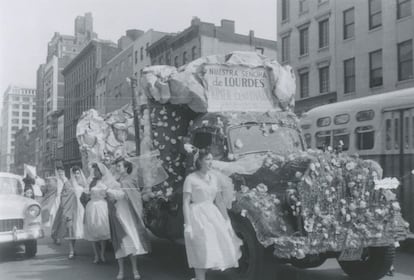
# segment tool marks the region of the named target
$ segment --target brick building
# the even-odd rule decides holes
[[[271,58],[276,58],[276,42],[274,41],[255,37],[253,31],[250,31],[248,35],[244,35],[235,33],[235,22],[230,20],[223,19],[220,26],[216,26],[212,23],[203,22],[198,18],[192,18],[190,27],[175,35],[168,35],[151,45],[148,49],[151,59],[151,65],[158,65],[164,64],[178,67],[200,57],[216,54],[225,54],[234,51],[255,51]]]
[[[98,70],[117,54],[121,51],[113,42],[94,39],[63,69],[62,73],[64,77],[65,92],[64,99],[64,132],[63,163],[66,169],[68,169],[75,164],[81,166],[81,161],[78,143],[76,137],[76,128],[77,122],[82,113],[87,110],[95,107],[95,87],[97,79]]]

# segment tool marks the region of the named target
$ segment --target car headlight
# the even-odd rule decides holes
[[[40,207],[37,205],[32,205],[27,208],[26,212],[29,217],[36,218],[38,215],[39,217],[40,211]]]

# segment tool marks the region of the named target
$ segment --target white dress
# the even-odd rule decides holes
[[[105,200],[107,188],[103,183],[98,182],[90,191],[91,196],[91,200],[87,204],[85,210],[84,238],[89,241],[97,241],[106,240],[110,239],[110,230],[108,214],[108,207],[106,199]]]
[[[197,268],[223,270],[232,267],[238,267],[238,260],[241,256],[240,246],[242,245],[242,241],[237,237],[231,225],[230,221],[226,221],[222,214],[214,203],[216,197],[219,190],[217,177],[211,173],[209,174],[210,178],[210,182],[205,181],[194,172],[185,179],[183,192],[191,194],[191,203],[189,209],[189,224],[192,230],[192,235],[185,233],[185,242],[188,262],[190,267]]]

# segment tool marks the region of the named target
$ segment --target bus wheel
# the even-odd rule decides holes
[[[389,271],[393,263],[395,255],[395,249],[392,245],[387,247],[370,247],[365,250],[362,257],[362,260],[358,261],[338,261],[343,271],[353,279],[375,280],[380,279]]]

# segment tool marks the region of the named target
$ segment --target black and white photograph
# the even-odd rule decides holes
[[[0,280],[346,280],[414,280],[414,4],[411,0],[32,0],[0,0]]]

